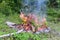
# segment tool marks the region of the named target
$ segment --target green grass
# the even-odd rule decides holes
[[[46,34],[42,34],[36,35],[38,34],[26,33],[24,32],[19,34],[14,36],[16,37],[15,38],[19,40],[30,40],[28,39],[33,40],[47,40],[48,36]]]
[[[53,29],[54,29],[59,32],[60,32],[60,22],[58,23],[48,22],[48,26]]]
[[[19,22],[20,24],[20,21],[18,17],[18,14],[6,16],[2,14],[0,14],[1,15],[0,18],[0,35],[1,35],[14,32],[17,31],[13,29],[8,27],[5,22],[8,21],[10,21],[18,24]]]

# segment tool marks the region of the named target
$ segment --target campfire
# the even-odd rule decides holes
[[[30,31],[34,33],[41,32],[49,32],[49,29],[46,24],[46,18],[43,18],[41,22],[38,21],[38,17],[35,17],[37,16],[33,14],[29,14],[27,15],[22,12],[21,12],[19,17],[21,18],[22,22],[21,24],[17,24],[10,22],[6,22],[8,26],[16,29],[19,30],[23,29],[24,31],[29,32]]]

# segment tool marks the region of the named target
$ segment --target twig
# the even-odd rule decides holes
[[[7,37],[12,35],[21,33],[23,30],[24,29],[20,30],[15,33],[5,34],[0,36],[0,38]]]

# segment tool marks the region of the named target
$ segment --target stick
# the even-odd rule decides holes
[[[15,33],[5,34],[0,36],[0,38],[11,36],[15,34],[18,34],[22,32],[23,30],[24,29],[20,30]]]

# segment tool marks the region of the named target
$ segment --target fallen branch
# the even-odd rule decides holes
[[[24,29],[20,30],[15,33],[5,34],[0,36],[0,38],[11,36],[15,34],[18,34],[22,32],[23,30]]]

